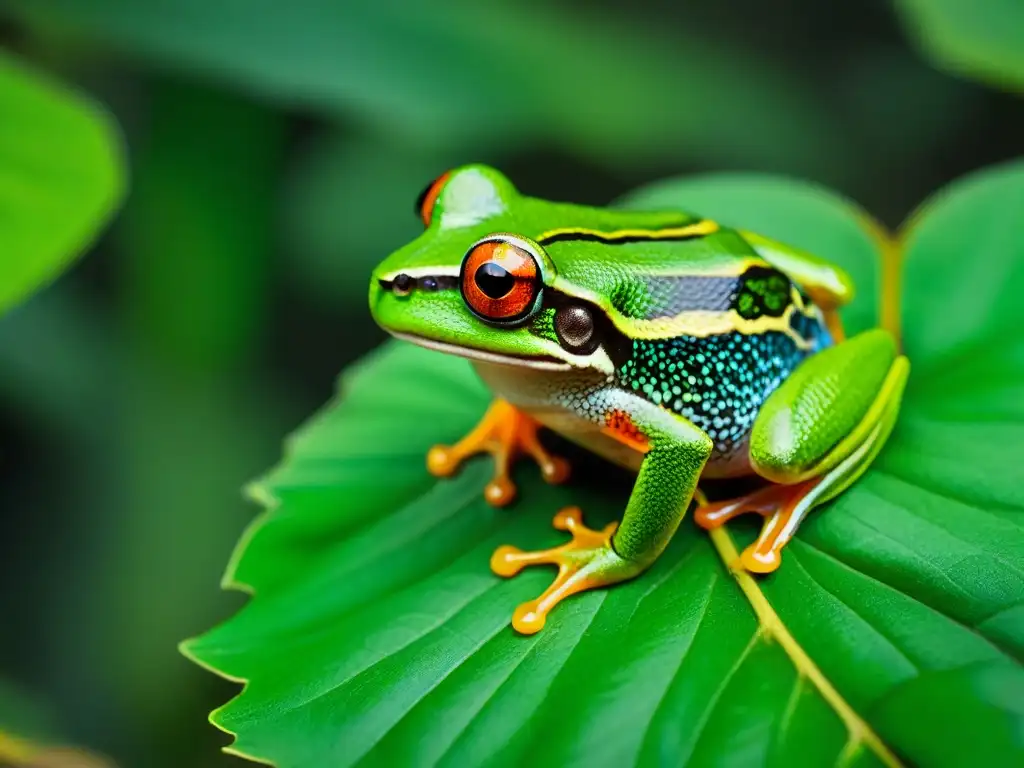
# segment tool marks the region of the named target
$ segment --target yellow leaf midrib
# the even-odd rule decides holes
[[[775,640],[789,657],[799,675],[811,682],[825,701],[840,718],[847,731],[848,739],[836,760],[836,767],[848,765],[862,747],[868,748],[889,768],[903,768],[903,764],[870,726],[841,695],[790,632],[770,603],[756,581],[739,562],[739,553],[727,529],[723,527],[710,530],[710,538],[720,558],[735,579],[754,611],[759,623],[759,632],[764,638]],[[904,245],[914,222],[913,216],[894,237],[885,227],[867,214],[861,214],[861,225],[875,243],[880,257],[880,270],[878,290],[879,309],[878,324],[901,341],[901,289]],[[699,490],[695,499],[702,504],[707,502]]]
[[[903,764],[868,724],[841,695],[794,637],[771,605],[756,581],[739,563],[739,552],[725,527],[710,530],[710,537],[719,556],[734,578],[754,611],[759,623],[759,632],[765,639],[777,642],[791,660],[798,674],[810,682],[843,723],[848,733],[848,739],[837,760],[837,765],[843,765],[853,757],[861,746],[868,748],[889,768],[903,768]]]

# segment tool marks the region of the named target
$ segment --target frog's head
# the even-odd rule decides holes
[[[602,275],[608,272],[587,249],[587,242],[566,242],[566,231],[578,233],[586,228],[611,229],[638,223],[663,226],[680,215],[626,213],[545,201],[520,194],[506,177],[486,165],[467,165],[448,172],[426,187],[416,207],[426,226],[424,233],[385,259],[372,274],[369,301],[374,320],[393,335],[428,347],[471,358],[548,370],[595,369],[610,373],[626,339],[609,318],[610,303],[603,288]]]

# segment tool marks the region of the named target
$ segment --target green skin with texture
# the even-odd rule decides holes
[[[808,510],[839,494],[863,472],[883,445],[893,425],[909,367],[890,334],[878,328],[837,343],[825,317],[853,296],[849,277],[828,262],[751,233],[729,229],[680,210],[645,211],[577,206],[522,196],[502,174],[486,166],[468,165],[451,171],[436,192],[425,233],[384,260],[373,273],[368,301],[376,322],[400,338],[469,358],[495,394],[572,440],[639,473],[621,523],[609,541],[574,551],[575,578],[606,585],[633,577],[655,562],[677,529],[701,478],[759,475],[772,483],[789,485],[817,480],[790,528],[787,539]],[[461,269],[475,243],[497,234],[507,236],[536,259],[536,296],[513,322],[490,319],[469,307],[464,284],[477,278]],[[582,346],[566,313],[575,313],[592,332]]]

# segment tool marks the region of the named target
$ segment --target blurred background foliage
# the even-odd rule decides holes
[[[129,766],[222,766],[240,762],[216,751],[228,739],[205,723],[205,713],[231,696],[235,687],[205,674],[176,653],[176,643],[227,616],[243,598],[215,589],[232,545],[253,512],[238,489],[279,457],[281,436],[329,397],[338,370],[383,340],[365,308],[370,266],[419,231],[412,203],[424,184],[450,165],[479,160],[502,167],[527,193],[600,205],[643,182],[677,174],[733,168],[779,172],[815,180],[852,197],[893,226],[934,188],[972,169],[1020,154],[1024,109],[1013,89],[1024,87],[1024,13],[1016,0],[860,2],[717,0],[613,2],[321,0],[0,0],[0,48],[100,99],[125,133],[132,187],[125,209],[89,256],[56,283],[0,320],[0,675],[48,702],[64,734]]]

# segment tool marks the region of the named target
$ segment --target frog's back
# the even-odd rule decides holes
[[[765,401],[806,357],[833,343],[822,313],[797,281],[767,261],[736,231],[719,227],[713,232],[679,242],[656,240],[594,245],[590,258],[567,260],[565,271],[559,263],[558,243],[548,247],[561,276],[596,296],[609,296],[605,310],[628,344],[616,355],[615,385],[685,417],[707,433],[715,446],[705,473],[710,476],[733,476],[747,473],[747,444],[753,422]]]

